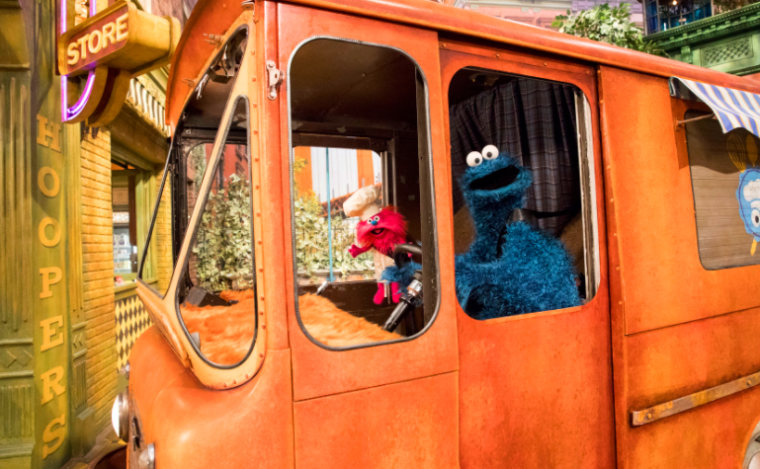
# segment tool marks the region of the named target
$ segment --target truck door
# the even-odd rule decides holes
[[[284,214],[287,291],[294,406],[295,459],[297,467],[457,467],[458,461],[457,343],[453,291],[442,291],[443,272],[454,268],[450,256],[440,255],[452,249],[449,232],[450,216],[436,211],[440,188],[448,201],[448,173],[433,171],[434,163],[445,162],[445,145],[440,130],[443,124],[437,43],[435,32],[281,3],[277,5],[278,51],[277,65],[286,75],[280,91],[282,157],[286,200]],[[382,328],[412,281],[418,286],[417,305],[402,316],[398,327]],[[406,245],[410,251],[394,255],[390,246]],[[359,228],[364,229],[364,243],[354,239]]]
[[[447,100],[455,249],[457,290],[465,304],[457,303],[459,354],[460,447],[462,467],[615,467],[610,331],[600,150],[598,144],[597,93],[594,69],[581,64],[509,50],[469,45],[452,40],[441,40],[442,87]],[[497,210],[483,211],[475,202],[474,190],[500,190],[517,182],[507,171],[481,178],[481,188],[469,183],[470,170],[494,156],[491,144],[513,161],[515,171],[529,168],[533,182],[515,199],[504,198]],[[561,240],[573,266],[577,291],[564,295],[575,299],[559,299],[555,292],[567,287],[555,273],[567,259],[556,249],[556,240]],[[508,218],[509,224],[533,227],[502,232]],[[473,293],[465,295],[462,285],[474,283]],[[541,260],[546,252],[554,252],[555,259]],[[552,297],[544,303],[536,298]],[[474,255],[475,248],[487,251]]]

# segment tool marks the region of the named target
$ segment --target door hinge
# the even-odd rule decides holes
[[[275,62],[271,60],[267,60],[266,63],[267,77],[268,91],[267,95],[268,99],[273,100],[277,99],[278,87],[282,83],[284,74],[282,71],[277,68]]]

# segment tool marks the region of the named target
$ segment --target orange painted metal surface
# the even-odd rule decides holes
[[[457,368],[456,335],[453,308],[454,301],[454,288],[442,288],[438,315],[429,330],[416,339],[399,343],[341,351],[328,350],[310,341],[302,331],[296,319],[294,304],[292,265],[288,263],[287,288],[283,290],[283,296],[288,298],[290,343],[293,356],[294,397],[296,401],[452,371]],[[407,53],[418,65],[428,79],[432,148],[435,166],[443,169],[449,165],[442,132],[442,98],[439,82],[435,79],[439,69],[436,36],[432,33],[394,25],[379,24],[374,21],[342,15],[323,14],[301,7],[281,4],[278,15],[280,30],[279,43],[280,51],[279,62],[281,66],[288,64],[295,48],[306,38],[314,36],[340,37],[397,47]],[[447,171],[435,171],[436,199],[439,253],[453,252],[450,227],[450,177]],[[290,203],[282,205],[286,250],[282,258],[292,259],[290,217]],[[290,177],[287,170],[288,148],[283,146],[280,160],[283,164],[282,185],[289,201],[290,189]],[[440,255],[440,272],[453,272],[453,257]],[[281,115],[287,115],[288,111],[286,99],[281,99]],[[280,137],[281,141],[288,142],[288,130],[284,125]],[[442,284],[454,286],[442,278]],[[286,93],[286,82],[280,92]]]
[[[256,3],[257,41],[257,76],[264,76],[264,61],[271,58],[284,71],[297,45],[313,35],[347,38],[395,47],[410,55],[424,73],[428,85],[440,285],[440,308],[431,328],[415,340],[345,351],[330,351],[311,342],[299,327],[295,312],[289,168],[287,81],[280,87],[278,100],[267,100],[263,83],[251,83],[249,92],[258,94],[256,117],[262,139],[261,189],[265,204],[263,290],[267,303],[267,355],[255,379],[231,391],[204,389],[180,363],[154,328],[144,335],[133,348],[130,390],[144,424],[146,441],[156,441],[158,467],[295,467],[457,467],[674,467],[733,468],[739,465],[751,431],[760,417],[760,389],[754,388],[638,428],[630,426],[630,412],[759,371],[760,310],[755,289],[760,273],[758,266],[706,271],[699,262],[690,175],[683,132],[674,125],[686,108],[668,95],[668,74],[760,92],[758,82],[511,23],[423,1],[337,0],[301,0],[286,4]],[[459,308],[454,291],[453,216],[446,98],[449,79],[463,66],[475,66],[575,84],[590,101],[596,182],[601,280],[596,296],[586,306],[487,321],[474,321]],[[194,83],[217,49],[212,35],[227,32],[243,12],[239,2],[201,0],[183,35],[169,81],[168,120],[175,124]]]
[[[293,450],[292,405],[287,390],[291,388],[288,351],[269,351],[265,363],[257,376],[241,387],[221,392],[204,387],[194,378],[191,371],[181,366],[155,328],[149,328],[137,341],[130,356],[131,372],[129,391],[133,402],[138,408],[144,440],[148,443],[155,442],[157,467],[173,468],[252,467],[293,468]],[[130,467],[137,467],[130,460]]]
[[[549,312],[483,321],[473,320],[457,306],[457,316],[460,350],[460,438],[462,467],[612,467],[614,463],[614,433],[611,364],[605,246],[603,238],[600,242],[601,283],[595,297],[584,306]],[[442,49],[442,78],[445,89],[455,73],[466,66],[559,81],[577,86],[589,101],[592,110],[591,121],[597,123],[595,74],[592,68],[570,62],[537,57],[496,48],[477,47],[457,42],[446,42]],[[601,164],[597,125],[592,124],[597,186],[596,200],[601,200]],[[598,231],[604,233],[603,207],[599,201]],[[453,276],[442,281],[454,283]]]
[[[171,62],[171,71],[166,89],[166,121],[172,128],[176,127],[181,112],[189,95],[194,89],[197,84],[201,74],[206,70],[209,62],[215,55],[220,45],[219,39],[233,25],[243,12],[243,8],[239,0],[225,0],[221,2],[214,0],[200,0],[193,9],[193,13],[187,21]]]
[[[625,390],[616,391],[616,397],[626,403],[626,416],[620,414],[622,439],[626,449],[621,467],[636,468],[656,454],[659,467],[730,468],[739,467],[747,440],[746,433],[754,427],[760,414],[760,389],[755,388],[741,392],[689,411],[637,428],[628,425],[631,410],[698,391],[751,373],[760,369],[760,358],[754,345],[760,332],[760,310],[754,309],[634,335],[624,338],[626,362],[620,365],[620,372],[624,374]],[[680,447],[679,452],[668,452],[661,449],[670,445]]]
[[[384,468],[391,469],[404,467],[433,468],[453,468],[458,466],[458,449],[456,443],[458,436],[456,411],[458,396],[456,391],[458,380],[457,373],[446,373],[441,375],[295,403],[294,411],[296,442],[295,446],[296,466],[300,468]]]
[[[555,54],[588,62],[611,65],[665,77],[675,75],[698,80],[718,83],[749,91],[760,89],[760,82],[733,76],[691,65],[563,34],[529,25],[487,16],[470,10],[464,10],[426,0],[396,0],[391,2],[382,0],[296,0],[291,3],[371,17],[396,23],[406,24],[426,30],[437,30],[446,34],[461,35],[519,47],[538,52]],[[172,100],[171,106],[167,106],[167,123],[176,124],[184,99],[179,102],[172,96],[176,93],[184,95],[190,91],[183,80],[196,80],[204,68],[205,60],[212,55],[213,47],[201,34],[221,34],[241,12],[240,2],[235,1],[201,0],[195,6],[193,15],[186,25],[172,65],[175,70],[167,86],[167,101]]]
[[[760,332],[760,311],[755,286],[760,270],[757,265],[708,272],[700,265],[690,175],[683,130],[674,123],[683,117],[685,104],[669,97],[666,79],[604,67],[600,71],[601,118],[605,156],[606,197],[610,251],[610,281],[618,468],[657,467],[735,468],[740,465],[748,435],[760,414],[760,390],[754,388],[635,429],[630,424],[630,412],[717,385],[760,370],[760,358],[754,345]]]
[[[674,99],[669,96],[667,79],[645,76],[602,67],[602,91],[608,190],[608,212],[614,217],[615,235],[617,239],[616,279],[621,279],[620,306],[626,335],[758,306],[757,284],[758,266],[750,266],[709,271],[703,268],[699,259],[692,187],[683,127],[676,128],[675,121],[684,117],[676,112]]]

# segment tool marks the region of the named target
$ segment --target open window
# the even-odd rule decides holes
[[[598,248],[592,171],[593,155],[589,144],[590,114],[587,101],[579,89],[573,85],[475,68],[464,68],[453,76],[449,90],[449,102],[455,239],[457,296],[464,311],[474,318],[483,319],[544,311],[579,305],[593,298],[599,283]]]
[[[431,163],[429,151],[426,88],[418,67],[406,54],[391,48],[332,39],[314,39],[303,44],[294,55],[289,72],[290,84],[293,226],[297,304],[300,322],[308,336],[323,346],[342,348],[402,339],[422,332],[431,323],[437,303],[436,249],[433,223]]]

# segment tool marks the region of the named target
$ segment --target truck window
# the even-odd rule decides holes
[[[689,164],[692,182],[699,256],[702,264],[706,269],[719,269],[756,264],[760,264],[760,256],[757,252],[757,245],[760,240],[760,162],[758,158],[760,140],[742,127],[723,135],[717,119],[700,119],[685,124]],[[684,119],[691,119],[704,115],[702,111],[687,111]]]
[[[327,347],[342,348],[403,339],[420,333],[432,320],[437,302],[437,284],[426,94],[424,82],[415,63],[403,53],[390,48],[331,39],[317,39],[304,43],[293,56],[290,72],[292,199],[297,307],[301,326],[311,339]]]
[[[592,173],[592,155],[587,136],[590,128],[587,102],[578,88],[567,84],[466,67],[455,74],[449,87],[449,103],[456,265],[457,296],[464,311],[474,318],[484,319],[563,308],[582,304],[594,296],[599,281]]]
[[[197,85],[178,123],[150,237],[156,244],[155,249],[146,249],[146,256],[155,255],[173,260],[178,314],[185,331],[197,352],[210,363],[222,366],[233,366],[244,360],[253,346],[256,330],[255,262],[253,252],[251,173],[249,146],[249,103],[243,94],[244,86],[236,86],[247,38],[246,30],[242,29],[231,37]],[[166,227],[156,224],[156,219],[171,220],[171,245]],[[190,237],[183,264],[177,265],[186,237]],[[168,262],[159,263],[159,268],[168,268]],[[173,214],[169,211],[169,193]]]

